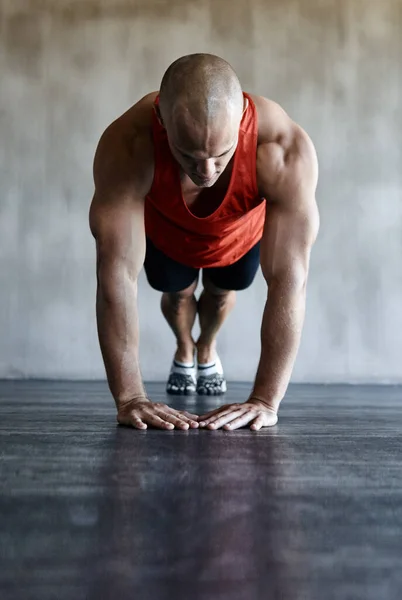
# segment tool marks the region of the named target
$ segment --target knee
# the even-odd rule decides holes
[[[176,292],[167,292],[163,293],[162,298],[162,304],[168,304],[170,309],[176,314],[176,313],[180,312],[181,308],[188,303],[189,300],[193,297],[196,287],[196,283],[187,288],[183,290]]]
[[[207,285],[204,285],[204,293],[208,295],[214,303],[217,310],[222,310],[228,307],[228,305],[233,306],[236,300],[236,292],[231,290],[222,290],[213,286],[214,289]]]
[[[163,300],[167,301],[167,302],[174,313],[178,313],[183,305],[187,303],[190,296],[182,294],[180,291],[176,293],[167,293],[163,294]]]

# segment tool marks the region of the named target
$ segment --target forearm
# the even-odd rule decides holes
[[[145,392],[140,371],[139,360],[139,328],[137,306],[137,284],[133,282],[125,282],[120,286],[120,291],[110,292],[98,284],[96,303],[97,320],[99,341],[110,389],[117,405],[135,397],[144,396]]]
[[[254,385],[251,396],[261,400],[277,411],[280,403],[286,392],[292,373],[300,342],[305,313],[305,304],[306,292],[305,285],[299,287],[273,283],[270,287],[263,317],[261,332],[261,355]]]

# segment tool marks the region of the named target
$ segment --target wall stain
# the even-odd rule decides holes
[[[55,3],[54,0],[30,0],[18,3],[7,10],[12,14],[26,16],[40,15],[58,19],[68,23],[85,20],[112,19],[126,19],[135,18],[139,16],[159,19],[172,16],[185,19],[187,11],[199,3],[195,0],[136,0],[132,1],[126,0],[66,0]]]
[[[211,34],[211,46],[216,47],[222,47],[224,52],[217,52],[231,64],[238,76],[244,89],[250,91],[254,86],[255,75],[254,70],[256,46],[255,39],[254,12],[258,10],[260,2],[248,3],[243,1],[229,6],[227,2],[216,2],[216,0],[209,0],[208,6],[209,22]]]
[[[7,19],[7,25],[4,35],[6,63],[11,70],[17,70],[29,77],[35,78],[39,78],[42,72],[43,56],[44,49],[42,29],[42,19],[38,16],[18,14],[11,16]]]

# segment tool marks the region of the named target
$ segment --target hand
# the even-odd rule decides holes
[[[131,426],[137,429],[144,430],[150,425],[156,428],[169,430],[176,429],[188,430],[190,428],[199,428],[198,416],[187,412],[175,410],[163,403],[154,403],[145,397],[140,397],[123,404],[118,407],[117,420],[119,424],[124,425]]]
[[[214,430],[222,427],[226,430],[233,430],[245,426],[251,422],[250,429],[256,431],[264,427],[273,426],[277,423],[278,419],[276,411],[270,408],[260,400],[249,399],[246,403],[227,404],[198,418],[200,427]]]

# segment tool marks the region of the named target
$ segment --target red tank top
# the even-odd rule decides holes
[[[145,202],[145,226],[146,234],[156,246],[169,257],[183,264],[197,268],[223,267],[234,263],[247,253],[262,237],[265,215],[265,200],[258,195],[256,172],[256,161],[258,126],[256,108],[250,96],[244,93],[249,103],[241,121],[237,148],[235,152],[232,174],[226,193],[217,209],[211,214],[203,218],[195,216],[187,206],[183,198],[180,177],[180,167],[170,151],[166,131],[153,111],[153,131],[155,166],[153,183]]]

